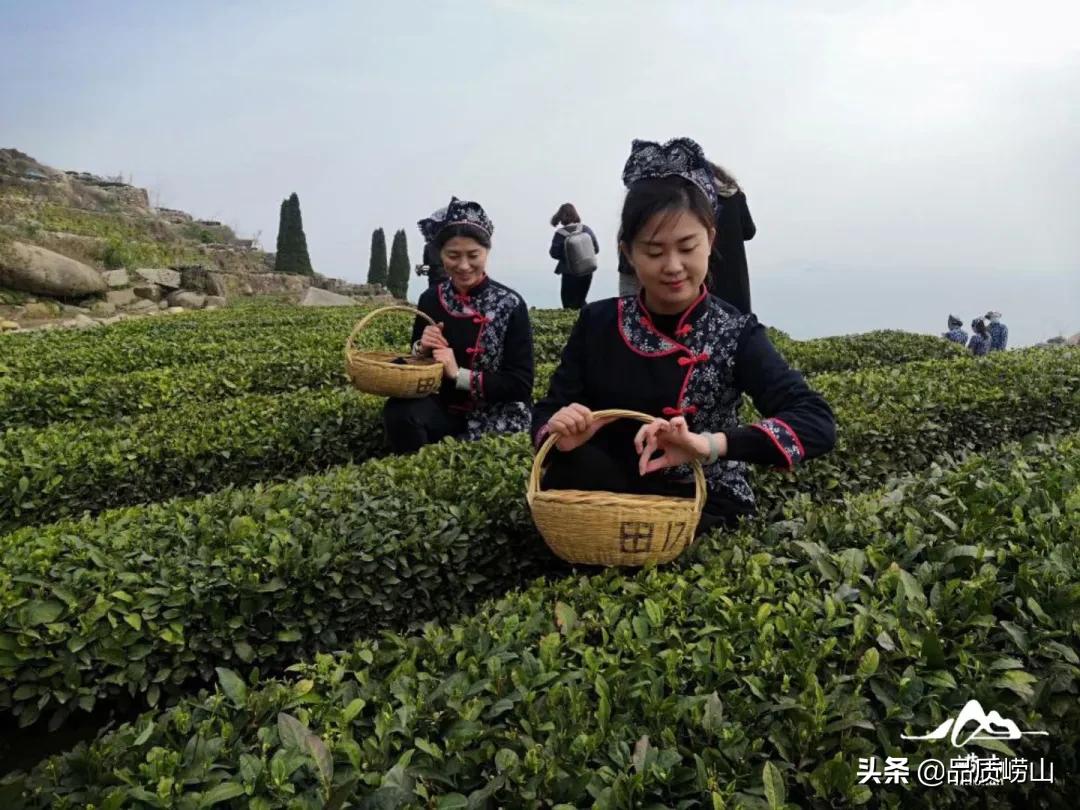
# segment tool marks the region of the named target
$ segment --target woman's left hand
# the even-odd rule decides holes
[[[678,416],[670,420],[658,419],[641,427],[635,437],[635,448],[639,455],[639,474],[644,475],[651,472],[687,463],[695,459],[699,459],[709,453],[709,442],[703,435],[691,432],[684,417]],[[659,450],[663,452],[653,459],[653,454]]]
[[[433,358],[444,365],[444,377],[448,379],[455,379],[458,373],[459,368],[452,348],[438,348],[433,350]]]

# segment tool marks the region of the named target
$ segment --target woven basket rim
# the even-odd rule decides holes
[[[539,494],[545,494],[544,503],[573,502],[581,500],[572,493],[590,492],[599,498],[607,497],[612,499],[612,505],[619,505],[637,502],[646,497],[657,498],[667,502],[678,503],[689,500],[693,503],[694,511],[699,514],[702,512],[706,496],[706,489],[703,469],[699,460],[695,459],[691,462],[695,486],[695,496],[691,499],[675,496],[653,495],[649,496],[630,493],[619,493],[602,490],[593,491],[573,490],[542,490],[540,484],[543,471],[543,462],[560,437],[553,433],[548,435],[534,457],[527,488],[527,501],[531,505]],[[593,412],[594,418],[632,418],[647,424],[655,421],[656,417],[640,412],[627,409],[606,409]],[[567,497],[560,497],[560,493],[567,493]]]
[[[349,349],[347,353],[348,360],[352,362],[403,370],[413,368],[420,368],[426,370],[435,365],[441,365],[437,360],[427,357],[415,357],[398,352],[376,351]],[[395,363],[383,358],[405,359],[406,363]]]
[[[659,506],[669,506],[673,509],[692,509],[696,504],[696,497],[671,496],[652,494],[619,493],[600,490],[593,491],[583,490],[559,489],[557,490],[542,490],[531,494],[532,502],[547,505],[617,507],[629,510],[650,508],[654,509]]]
[[[353,346],[354,339],[362,330],[366,328],[375,317],[393,311],[402,311],[409,312],[426,320],[432,325],[436,325],[435,321],[425,313],[415,307],[397,304],[381,307],[367,314],[356,323],[346,341],[345,350],[347,354],[351,352],[362,352],[367,351]]]

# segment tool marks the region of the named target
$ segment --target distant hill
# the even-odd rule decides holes
[[[45,165],[16,149],[0,149],[0,240],[13,239],[50,249],[99,269],[201,265],[209,270],[233,273],[260,273],[272,270],[274,255],[260,250],[253,240],[238,238],[231,228],[219,222],[199,219],[185,211],[151,206],[146,190],[125,183],[121,178],[103,177],[80,171],[61,171]]]
[[[93,325],[93,315],[106,324],[124,317],[154,315],[159,310],[221,306],[238,297],[273,295],[310,306],[391,300],[386,290],[378,285],[357,285],[317,274],[305,276],[273,272],[275,254],[263,251],[254,238],[239,238],[227,224],[198,218],[185,211],[151,205],[148,192],[117,177],[103,177],[85,172],[56,170],[15,149],[0,149],[0,332],[32,327]]]

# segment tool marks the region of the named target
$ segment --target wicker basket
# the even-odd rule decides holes
[[[560,437],[549,435],[535,456],[528,484],[527,499],[538,529],[553,552],[568,562],[579,564],[637,566],[671,561],[691,544],[703,508],[706,494],[704,475],[699,461],[692,462],[696,496],[689,498],[566,489],[541,491],[540,486],[544,460]],[[634,411],[613,409],[593,412],[595,417],[633,418],[646,423],[654,421],[654,417]]]
[[[381,396],[405,398],[421,398],[438,392],[443,378],[443,365],[433,359],[408,356],[393,352],[360,350],[353,345],[354,338],[377,316],[392,311],[405,311],[418,315],[434,325],[434,321],[424,313],[409,306],[393,305],[374,310],[359,321],[346,341],[345,354],[345,367],[352,384],[360,391]]]

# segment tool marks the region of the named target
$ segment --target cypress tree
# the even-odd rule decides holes
[[[387,285],[389,290],[395,297],[403,300],[407,298],[410,275],[410,263],[408,255],[407,238],[404,230],[398,230],[395,234],[392,244],[389,264]]]
[[[285,269],[289,264],[287,252],[290,243],[289,230],[291,224],[289,200],[285,198],[280,205],[279,226],[277,238],[274,271],[279,272],[290,272]]]
[[[293,268],[291,272],[302,275],[312,276],[314,272],[311,264],[306,239],[303,228],[300,206],[298,195],[294,192],[289,199],[291,210],[291,217],[292,224],[290,230],[291,243],[290,256]]]
[[[379,284],[385,287],[387,284],[388,274],[387,253],[385,235],[381,227],[372,232],[371,250],[367,280],[368,284]]]
[[[282,202],[275,262],[275,272],[305,275],[314,275],[309,256],[303,228],[298,195],[294,192]]]

